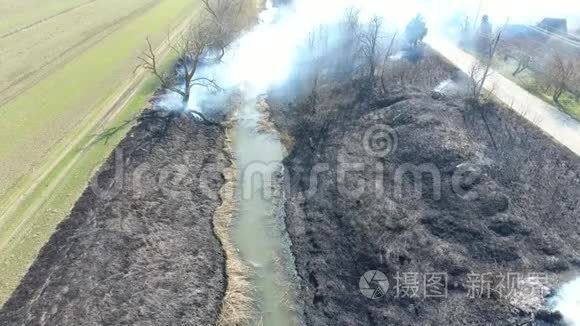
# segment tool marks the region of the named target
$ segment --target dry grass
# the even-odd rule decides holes
[[[214,224],[215,232],[221,243],[226,256],[226,271],[228,282],[225,296],[222,303],[221,312],[217,325],[221,326],[240,325],[247,325],[251,323],[255,314],[256,308],[251,295],[252,291],[250,280],[252,269],[245,264],[241,259],[231,237],[230,229],[238,204],[235,195],[235,191],[237,183],[237,167],[233,159],[234,154],[230,132],[233,126],[231,119],[227,126],[227,133],[225,149],[230,158],[232,165],[224,171],[225,183],[220,191],[220,197],[222,201],[222,205],[216,210],[214,217]]]
[[[295,303],[296,301],[293,295],[294,285],[287,280],[286,279],[285,284],[286,291],[281,292],[279,298],[279,302],[286,307],[287,307],[290,312],[297,313],[298,311],[297,307]],[[275,254],[273,261],[275,270],[277,275],[285,275],[285,270],[284,263],[281,257]]]
[[[230,160],[231,166],[224,171],[225,182],[219,193],[222,203],[214,215],[214,232],[220,241],[226,257],[226,266],[227,286],[225,295],[222,304],[217,326],[248,325],[254,321],[257,309],[252,294],[251,277],[254,270],[244,263],[240,256],[231,236],[231,228],[234,217],[239,206],[235,194],[238,178],[238,168],[234,159],[233,141],[231,134],[235,125],[235,118],[231,119],[225,124],[226,138],[224,149]],[[242,24],[246,27],[251,25],[257,14],[257,10],[264,4],[262,0],[253,0],[246,3],[242,17],[252,17]],[[239,98],[233,98],[233,106],[237,108],[242,104]],[[230,116],[235,117],[237,110],[235,108]]]
[[[258,132],[268,133],[272,134],[279,138],[283,148],[284,152],[284,156],[287,156],[289,152],[293,147],[295,142],[294,138],[287,132],[279,130],[273,122],[272,111],[269,105],[265,99],[261,99],[257,104],[257,109],[261,114],[261,119],[258,124]]]
[[[383,76],[385,83],[386,90],[401,89],[411,85],[414,87],[424,91],[430,91],[444,80],[448,79],[454,68],[446,64],[442,64],[441,60],[437,54],[430,50],[426,50],[424,57],[419,63],[413,63],[406,60],[388,61],[384,67]]]
[[[258,124],[258,131],[264,133],[276,133],[276,128],[272,121],[270,117],[270,113],[269,106],[263,98],[257,102],[256,107],[257,111],[261,113],[261,118]]]

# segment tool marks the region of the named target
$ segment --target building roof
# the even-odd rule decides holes
[[[567,33],[568,30],[567,25],[567,21],[566,19],[556,18],[545,18],[537,25],[540,27],[549,31],[554,32],[560,32]]]

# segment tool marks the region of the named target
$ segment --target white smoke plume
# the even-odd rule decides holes
[[[566,322],[572,326],[580,326],[580,278],[576,279],[563,285],[558,291],[555,297],[551,299],[550,304],[553,310],[562,313]]]
[[[301,48],[305,43],[309,34],[320,26],[335,23],[342,19],[348,8],[358,8],[363,21],[377,14],[384,19],[384,27],[392,32],[397,31],[402,34],[407,23],[418,13],[422,14],[429,27],[428,38],[441,36],[453,23],[455,27],[468,15],[472,23],[476,24],[475,18],[487,14],[496,26],[503,25],[509,17],[510,23],[534,24],[546,17],[555,17],[568,18],[571,26],[577,25],[580,20],[580,0],[526,0],[407,0],[403,1],[381,0],[293,0],[291,4],[283,8],[274,8],[270,0],[261,16],[261,23],[246,33],[231,47],[221,63],[210,67],[204,67],[198,74],[216,79],[222,88],[229,90],[242,88],[248,96],[255,95],[265,92],[276,83],[284,81],[292,72]],[[188,108],[201,111],[222,99],[224,94],[210,94],[205,88],[193,88]],[[168,108],[180,106],[179,96],[169,94],[159,101],[158,106]]]

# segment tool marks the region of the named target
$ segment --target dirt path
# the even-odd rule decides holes
[[[146,71],[139,71],[120,91],[117,96],[111,99],[106,106],[107,110],[100,110],[105,113],[93,119],[88,119],[83,131],[73,139],[69,141],[67,145],[57,158],[51,161],[48,166],[39,168],[35,171],[38,175],[31,178],[34,182],[19,192],[15,193],[11,196],[12,201],[7,205],[5,210],[0,214],[0,228],[8,219],[54,170],[74,149],[80,146],[85,147],[94,142],[98,136],[94,136],[87,142],[83,144],[82,141],[94,130],[96,126],[103,125],[113,120],[116,116],[138,90],[139,86],[144,80],[146,76]],[[26,224],[33,216],[63,179],[68,176],[71,169],[75,164],[83,155],[83,151],[79,151],[69,163],[50,183],[43,191],[42,195],[33,203],[29,206],[25,212],[20,218],[20,222],[11,234],[0,241],[0,250],[4,250],[20,232]],[[165,41],[156,51],[163,56],[167,55],[169,47]],[[185,20],[174,32],[171,37],[175,36],[180,32],[184,30],[188,24],[188,20]]]
[[[516,112],[541,129],[560,143],[568,148],[577,155],[580,156],[580,122],[573,119],[553,106],[546,103],[539,98],[533,95],[512,81],[504,77],[496,71],[493,71],[485,86],[486,90],[493,90],[495,96],[512,108]],[[476,59],[460,49],[451,42],[443,39],[434,39],[429,42],[431,47],[440,53],[448,60],[458,67],[459,69],[468,74]]]

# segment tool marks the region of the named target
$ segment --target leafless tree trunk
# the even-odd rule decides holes
[[[516,60],[518,61],[518,65],[514,71],[512,72],[512,76],[516,77],[518,74],[530,68],[531,59],[528,55],[527,57],[521,57],[523,58]]]
[[[471,94],[475,99],[479,98],[479,91],[482,80],[483,73],[484,69],[484,65],[479,61],[475,61],[470,68],[469,73],[471,82],[470,89]]]
[[[338,58],[337,63],[337,69],[338,73],[344,76],[351,76],[356,65],[355,60],[356,62],[357,53],[360,47],[359,44],[360,23],[359,19],[360,11],[355,8],[350,8],[346,10],[344,18],[341,24],[341,46],[342,50],[340,54],[336,54]]]
[[[506,57],[510,57],[517,61],[518,65],[512,73],[514,77],[523,72],[531,68],[532,65],[535,61],[537,56],[533,47],[529,40],[525,39],[517,39],[510,42],[512,44],[506,44],[504,51],[506,56]]]
[[[382,23],[382,19],[376,15],[370,21],[365,31],[360,34],[359,38],[361,45],[360,53],[363,59],[365,67],[368,73],[368,79],[371,86],[374,82],[380,54],[380,38]]]
[[[550,61],[547,67],[546,75],[548,88],[552,90],[552,97],[555,103],[562,107],[560,100],[561,96],[568,90],[573,87],[570,85],[574,83],[580,78],[580,64],[573,59],[575,58],[568,57],[558,52],[554,52]]]
[[[309,94],[308,96],[312,112],[315,112],[319,97],[318,90],[319,83],[321,78],[322,72],[327,66],[324,60],[328,52],[329,32],[327,28],[321,27],[316,31],[310,33],[308,40],[309,60],[307,65],[308,69],[305,76],[308,76]]]
[[[205,77],[195,77],[202,60],[206,59],[211,48],[210,44],[202,36],[202,32],[195,32],[191,31],[182,35],[170,45],[171,49],[176,53],[179,59],[179,69],[182,74],[184,84],[182,88],[179,82],[180,76],[172,72],[168,73],[163,71],[156,53],[153,48],[149,39],[147,39],[148,50],[139,58],[141,61],[140,67],[148,71],[156,77],[160,82],[163,88],[181,95],[183,104],[182,110],[185,110],[190,97],[191,89],[195,86],[200,86],[217,91],[221,89],[215,80]]]
[[[310,104],[312,112],[315,112],[318,104],[319,95],[318,92],[318,88],[320,79],[320,75],[321,73],[320,68],[321,60],[317,59],[314,66],[313,65],[313,70],[311,71],[311,75],[312,81],[310,94],[309,96]]]
[[[178,94],[182,97],[182,110],[186,110],[189,101],[192,88],[198,86],[206,88],[212,91],[220,91],[220,87],[214,79],[198,75],[199,69],[202,65],[218,62],[224,57],[226,49],[233,41],[236,35],[236,26],[234,22],[238,19],[243,7],[244,0],[235,1],[225,0],[202,0],[204,11],[195,24],[174,40],[168,40],[169,45],[178,58],[178,74],[164,72],[149,39],[147,39],[147,49],[139,58],[141,62],[139,66],[154,75],[160,82],[163,88]],[[199,112],[192,112],[204,119]]]
[[[208,30],[216,42],[216,48],[219,52],[217,56],[220,61],[225,54],[225,49],[236,39],[244,24],[244,9],[250,5],[248,0],[201,0],[205,11],[208,17],[205,20],[206,30]]]

